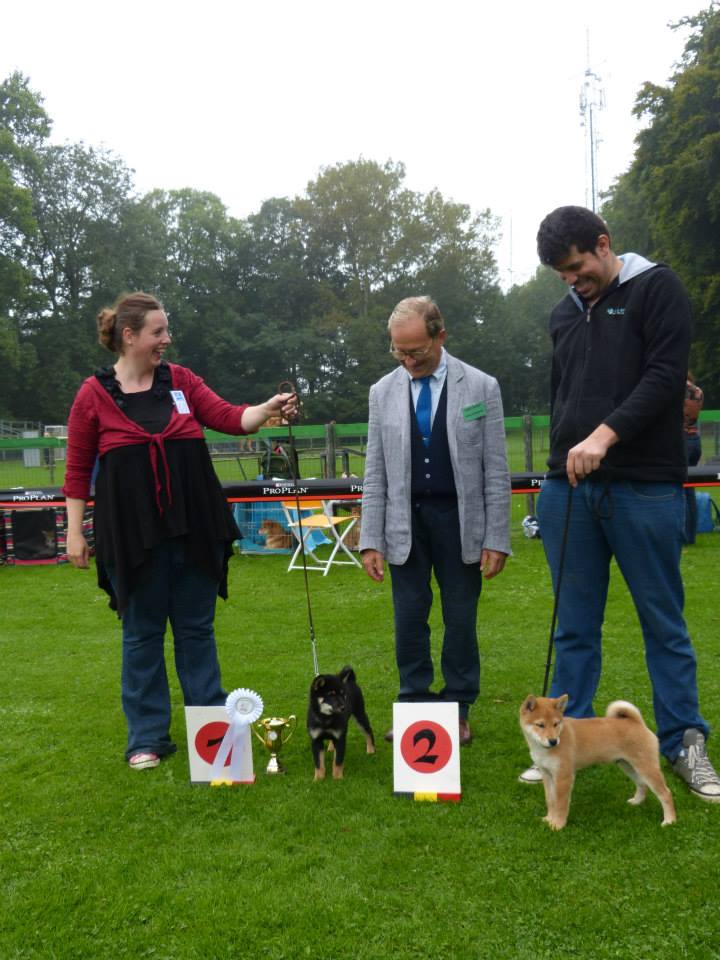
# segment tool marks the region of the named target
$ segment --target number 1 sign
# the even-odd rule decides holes
[[[399,794],[410,794],[417,800],[460,800],[459,724],[458,703],[429,702],[425,703],[394,703],[393,711],[394,793]]]

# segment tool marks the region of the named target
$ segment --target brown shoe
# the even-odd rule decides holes
[[[464,746],[469,745],[472,741],[472,734],[467,720],[461,718],[459,721],[459,740],[460,746]]]
[[[393,741],[393,730],[391,727],[384,736],[385,741],[392,743]]]

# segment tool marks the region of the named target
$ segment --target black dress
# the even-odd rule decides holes
[[[99,585],[110,595],[110,607],[122,614],[128,597],[154,546],[167,539],[183,536],[187,545],[189,559],[218,582],[218,594],[227,598],[227,564],[232,552],[232,542],[240,536],[216,474],[205,441],[199,438],[167,440],[165,444],[166,465],[159,459],[157,466],[157,491],[147,445],[142,443],[115,448],[101,456],[95,482],[94,530]],[[151,433],[160,433],[168,421],[172,406],[170,395],[172,384],[169,368],[162,364],[156,370],[152,389],[141,394],[123,394],[112,368],[100,369],[95,375],[126,415]],[[113,589],[107,573],[107,567],[113,568],[117,594]]]

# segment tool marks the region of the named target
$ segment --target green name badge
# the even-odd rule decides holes
[[[464,420],[467,421],[475,420],[484,417],[486,414],[486,406],[484,402],[480,402],[466,407],[462,411]]]

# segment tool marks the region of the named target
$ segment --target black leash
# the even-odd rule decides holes
[[[314,675],[318,676],[319,672],[316,638],[313,619],[308,577],[306,553],[298,481],[298,456],[294,441],[290,417],[287,422],[290,456],[281,445],[280,451],[288,467],[295,491],[295,499],[304,577],[309,631],[313,659]],[[290,381],[283,381],[278,386],[278,393],[291,393],[298,397],[296,386]],[[299,419],[300,411],[298,405],[297,419]]]
[[[554,642],[554,634],[556,626],[560,593],[569,529],[572,502],[573,486],[568,483],[568,495],[563,536],[561,547],[556,586],[554,593],[554,604],[552,616],[542,695],[544,698],[547,694]]]

